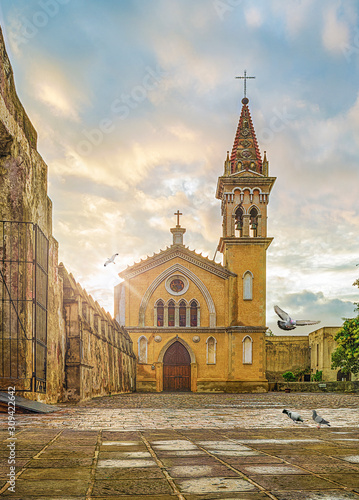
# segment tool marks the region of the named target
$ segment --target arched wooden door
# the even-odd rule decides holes
[[[180,342],[176,341],[167,350],[163,359],[163,391],[190,391],[191,385],[191,364],[190,356],[187,350]]]

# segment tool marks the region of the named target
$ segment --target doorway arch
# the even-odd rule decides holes
[[[180,341],[174,341],[167,349],[163,357],[163,391],[172,392],[187,392],[191,391],[191,357],[185,346]]]

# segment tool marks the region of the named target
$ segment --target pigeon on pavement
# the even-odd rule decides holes
[[[116,254],[112,255],[112,257],[107,259],[107,260],[104,264],[104,266],[106,266],[111,263],[114,263],[115,265],[114,259],[115,261],[115,259],[118,254],[117,252]]]
[[[296,326],[300,326],[311,325],[315,324],[320,323],[320,321],[304,320],[296,320],[292,319],[289,315],[278,306],[274,306],[274,309],[277,314],[283,321],[278,321],[277,323],[279,327],[280,328],[284,330],[291,330],[296,328]]]
[[[291,411],[284,409],[282,413],[284,413],[288,415],[288,417],[292,419],[294,423],[300,422],[304,422],[304,421],[300,415],[299,414],[299,413]]]
[[[316,422],[318,430],[319,428],[320,430],[321,425],[325,425],[330,426],[330,423],[317,414],[315,410],[313,410],[312,413],[312,417],[315,422]]]

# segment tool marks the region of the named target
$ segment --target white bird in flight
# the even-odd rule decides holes
[[[104,266],[106,266],[111,263],[115,264],[115,261],[114,263],[116,256],[119,254],[117,253],[113,255],[112,256],[112,257],[107,259],[107,260],[104,264]]]
[[[320,321],[302,320],[295,320],[291,318],[288,314],[279,307],[274,305],[274,309],[277,314],[282,320],[283,321],[278,321],[277,323],[279,327],[280,328],[284,330],[291,330],[296,328],[296,326],[300,326],[311,325],[315,324],[320,323]]]

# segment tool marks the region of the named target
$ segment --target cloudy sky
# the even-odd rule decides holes
[[[53,201],[54,235],[60,244],[60,259],[87,291],[108,310],[113,312],[113,286],[119,282],[118,274],[122,269],[172,243],[169,228],[175,225],[174,213],[178,208],[184,214],[181,223],[186,227],[185,244],[213,259],[221,232],[220,201],[215,198],[217,178],[222,174],[226,151],[232,148],[244,85],[234,78],[245,70],[257,79],[248,81],[247,95],[261,151],[267,150],[271,175],[277,177],[269,204],[268,235],[275,238],[267,253],[267,323],[274,333],[280,333],[272,307],[277,304],[299,318],[321,320],[321,326],[340,326],[343,317],[354,316],[352,301],[358,301],[358,289],[351,285],[358,276],[359,193],[359,6],[357,0],[105,0],[0,0],[0,19],[14,71],[18,94],[39,135],[38,149],[49,167],[49,195]],[[118,251],[117,264],[103,268],[104,259]],[[304,328],[297,333],[312,331]]]

